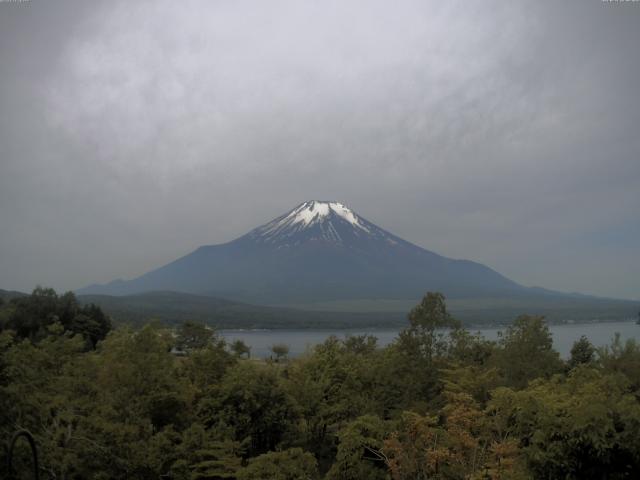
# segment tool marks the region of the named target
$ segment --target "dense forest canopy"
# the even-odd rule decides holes
[[[245,344],[228,345],[211,329],[190,321],[176,331],[155,323],[139,329],[113,328],[98,306],[79,306],[72,293],[59,296],[51,290],[36,289],[31,296],[6,300],[0,306],[0,436],[7,441],[17,429],[28,429],[35,437],[40,454],[41,478],[72,479],[329,479],[548,479],[632,478],[640,469],[640,346],[632,339],[623,344],[617,336],[608,347],[596,349],[585,337],[576,342],[566,362],[553,349],[551,335],[542,317],[518,316],[495,343],[467,332],[449,313],[442,295],[430,292],[409,314],[408,323],[393,344],[379,349],[373,336],[331,337],[301,358],[288,359],[284,345],[278,345],[277,360],[253,360]],[[28,478],[29,458],[24,444],[19,444],[14,462],[17,472]],[[6,445],[1,452],[0,477],[6,478]]]

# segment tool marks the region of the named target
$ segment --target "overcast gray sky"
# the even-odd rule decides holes
[[[311,198],[343,201],[362,216],[404,238],[443,255],[483,262],[521,284],[640,300],[640,3],[607,3],[599,1],[330,1],[32,1],[0,2],[0,288],[30,290],[38,283],[64,290],[119,278],[132,278],[203,245],[226,242]]]

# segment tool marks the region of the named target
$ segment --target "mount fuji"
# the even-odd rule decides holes
[[[127,295],[152,291],[172,291],[204,295],[212,295],[245,302],[264,304],[292,304],[341,300],[368,299],[418,299],[427,291],[440,291],[450,298],[506,297],[541,294],[541,289],[533,289],[522,286],[484,265],[471,261],[446,258],[402,239],[366,220],[340,202],[311,200],[303,203],[287,213],[228,243],[202,247],[168,264],[129,281],[118,280],[102,285],[93,285],[80,290],[78,294]]]

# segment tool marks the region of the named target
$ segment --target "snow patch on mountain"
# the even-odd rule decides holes
[[[355,234],[379,236],[379,232],[372,231],[373,226],[361,218],[347,206],[339,202],[311,200],[303,203],[284,215],[254,230],[250,234],[254,239],[272,243],[276,241],[282,242],[307,231],[316,231],[322,239],[336,243],[342,243],[341,235],[336,228],[340,222],[346,222]]]
[[[325,221],[332,213],[334,213],[355,227],[363,230],[369,232],[368,228],[362,224],[356,214],[344,204],[337,202],[307,201],[302,204],[293,210],[283,218],[278,220],[273,227],[276,228],[283,225],[293,226],[300,224],[306,227],[314,223]]]

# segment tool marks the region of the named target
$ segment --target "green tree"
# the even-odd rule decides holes
[[[637,435],[640,427],[640,405],[634,395],[627,393],[628,383],[623,375],[607,375],[585,366],[578,366],[571,371],[568,377],[556,375],[549,379],[538,379],[532,382],[528,388],[518,392],[508,389],[497,390],[487,410],[499,430],[519,440],[534,478],[563,478],[567,479],[604,478],[612,479],[633,477],[634,472],[640,471],[640,440]]]
[[[448,344],[447,359],[452,362],[462,365],[476,366],[481,367],[487,365],[496,351],[496,345],[494,341],[487,340],[478,333],[474,335],[467,330],[461,327],[452,329],[449,333]]]
[[[596,349],[584,334],[573,345],[570,352],[570,357],[567,364],[568,368],[572,369],[580,365],[589,365],[594,362]]]
[[[621,373],[630,381],[630,391],[636,391],[640,390],[640,344],[634,339],[629,339],[623,343],[618,332],[610,344],[597,350],[598,362],[605,371],[612,372]]]
[[[64,328],[59,323],[50,325],[43,333],[43,339],[36,344],[26,339],[14,341],[12,336],[5,334],[0,335],[0,363],[3,367],[3,380],[0,384],[0,437],[8,440],[17,429],[26,428],[34,434],[39,447],[42,464],[52,473],[59,477],[78,472],[78,453],[84,447],[77,439],[81,436],[83,415],[87,393],[93,389],[89,379],[84,375],[85,369],[82,352],[85,345],[81,337],[62,334]]]
[[[411,310],[408,317],[410,323],[409,327],[401,332],[398,339],[398,343],[411,354],[429,361],[436,355],[441,355],[446,347],[443,330],[449,328],[456,328],[460,325],[448,312],[444,296],[440,293],[428,292],[423,298],[420,303]]]
[[[325,478],[327,480],[357,480],[366,478],[371,480],[387,478],[387,467],[385,462],[386,458],[382,451],[383,442],[387,432],[385,424],[380,418],[370,415],[356,418],[339,431],[338,436],[339,443],[336,458]]]
[[[104,314],[100,308],[94,305],[90,305],[80,310],[73,318],[69,326],[69,330],[82,336],[85,340],[87,347],[91,349],[95,349],[99,341],[103,340],[111,329],[111,323],[109,318]]]
[[[296,400],[298,411],[303,419],[302,428],[308,449],[313,451],[320,460],[327,454],[327,450],[332,448],[333,442],[326,439],[330,429],[338,427],[361,414],[375,410],[374,404],[378,401],[376,378],[380,383],[386,383],[379,377],[375,366],[378,362],[376,353],[365,355],[347,352],[342,342],[335,337],[330,337],[323,344],[317,345],[311,355],[298,359],[288,366],[286,386],[292,398]]]
[[[173,448],[164,455],[167,461],[162,471],[166,478],[178,480],[205,480],[236,479],[236,473],[241,466],[244,449],[240,443],[224,438],[224,434],[213,429],[205,429],[200,423],[193,423],[192,425],[180,433],[176,432],[170,432],[171,441],[167,444]]]
[[[440,293],[428,292],[417,306],[409,312],[409,326],[400,332],[397,339],[386,351],[385,376],[390,382],[389,391],[396,392],[396,409],[415,408],[422,409],[417,403],[425,404],[436,398],[442,388],[439,370],[445,365],[447,353],[450,348],[447,332],[459,328],[459,323],[448,313],[444,296]]]
[[[311,453],[305,452],[300,448],[292,448],[287,450],[276,452],[269,452],[250,459],[247,466],[239,470],[237,474],[237,480],[314,480],[319,478],[316,459]]]
[[[229,368],[237,363],[237,358],[232,355],[226,350],[224,340],[213,340],[207,347],[192,351],[180,364],[181,369],[180,373],[202,394],[210,387],[218,383]]]
[[[236,356],[241,357],[246,356],[246,358],[250,358],[250,354],[251,348],[243,341],[238,339],[232,342],[230,346],[231,350]]]
[[[214,440],[194,452],[194,461],[189,468],[191,474],[189,478],[192,480],[212,480],[237,479],[237,473],[241,466],[241,450],[240,443],[228,439],[226,440]]]
[[[143,416],[149,405],[151,395],[167,391],[177,391],[179,387],[175,380],[175,365],[173,356],[169,353],[171,342],[170,336],[164,331],[147,325],[142,330],[135,332],[125,329],[118,330],[104,342],[97,373],[99,386],[106,396],[104,400],[111,402],[119,412],[121,418],[133,418]]]
[[[272,353],[276,356],[276,362],[277,362],[283,359],[286,359],[289,353],[290,349],[288,345],[283,343],[278,343],[273,345],[272,345],[271,349]]]
[[[27,338],[33,341],[39,341],[49,333],[48,327],[58,322],[63,327],[62,331],[80,335],[84,338],[87,349],[94,349],[99,341],[103,340],[112,328],[110,318],[97,306],[92,304],[81,306],[72,292],[68,292],[60,296],[51,288],[36,287],[30,296],[18,297],[11,300],[11,307],[0,327],[14,330],[19,338]]]
[[[553,349],[552,336],[543,317],[537,316],[521,315],[507,329],[505,334],[499,339],[499,347],[494,356],[495,364],[502,373],[506,385],[518,388],[524,388],[530,380],[541,377],[548,377],[562,370],[562,364],[558,352]]]
[[[377,337],[367,334],[362,335],[348,335],[343,342],[346,351],[350,353],[367,355],[365,354],[371,354],[377,349]]]
[[[247,362],[241,362],[230,368],[218,384],[210,387],[200,402],[198,408],[201,421],[205,427],[227,432],[231,439],[241,442],[248,442],[247,454],[251,456],[273,450],[283,439],[286,433],[295,426],[296,416],[293,401],[287,394],[280,381],[276,369],[263,365],[257,365]]]
[[[11,316],[7,321],[5,327],[14,330],[19,338],[28,338],[35,341],[46,335],[46,326],[50,325],[59,321],[58,310],[58,298],[56,292],[50,288],[43,288],[39,286],[35,288],[30,296],[15,298],[12,301],[14,308]]]
[[[215,333],[213,329],[204,324],[190,321],[186,321],[180,326],[177,332],[175,345],[177,349],[188,352],[199,349],[205,348],[211,344],[215,337]]]

